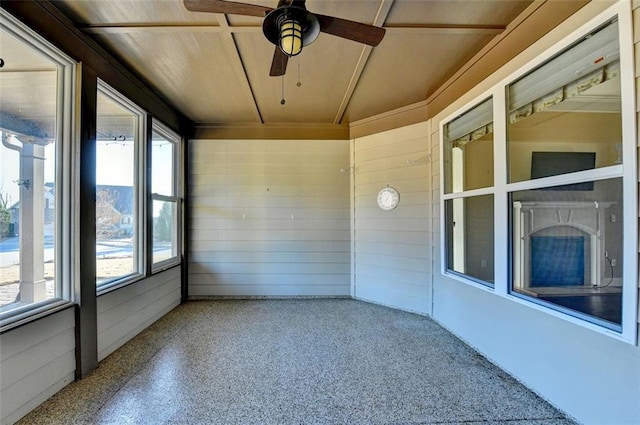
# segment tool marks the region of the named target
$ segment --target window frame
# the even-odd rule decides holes
[[[587,22],[516,70],[452,113],[441,119],[439,124],[440,158],[440,237],[441,274],[520,304],[631,344],[637,344],[638,314],[638,237],[638,182],[635,98],[634,54],[631,7],[627,2],[620,1]],[[632,236],[623,239],[622,251],[627,254],[623,260],[622,277],[622,313],[621,330],[614,330],[602,325],[599,320],[589,320],[546,305],[541,305],[511,291],[512,251],[509,196],[512,192],[584,181],[587,177],[591,180],[602,180],[610,178],[622,178],[623,219],[623,234]],[[617,17],[619,26],[621,103],[622,109],[622,152],[624,163],[566,175],[560,175],[512,183],[508,183],[507,133],[508,117],[506,101],[508,86],[567,48],[594,30]],[[494,218],[495,222],[494,231],[495,286],[491,288],[463,275],[446,269],[447,242],[445,236],[445,200],[465,196],[490,193],[485,189],[456,193],[445,193],[444,158],[444,125],[472,108],[490,96],[494,99]]]
[[[181,160],[181,150],[182,137],[160,121],[152,120],[151,133],[149,136],[151,146],[152,140],[152,136],[154,132],[158,133],[172,144],[173,157],[172,168],[173,181],[172,182],[172,195],[166,195],[153,192],[152,187],[153,157],[152,159],[153,149],[149,149],[149,165],[151,169],[151,174],[148,186],[149,194],[149,210],[153,212],[153,205],[154,201],[175,202],[175,217],[174,221],[175,229],[175,242],[176,254],[170,258],[156,262],[153,261],[153,214],[149,215],[151,222],[151,234],[149,238],[151,246],[149,251],[151,268],[151,274],[157,273],[180,264],[181,260],[182,232],[182,198],[181,187],[182,189],[180,168]]]
[[[146,143],[147,131],[147,114],[145,110],[98,77],[97,82],[97,92],[107,96],[110,100],[114,101],[137,117],[136,139],[134,146],[134,217],[133,222],[135,226],[133,248],[134,268],[133,272],[100,284],[96,280],[96,294],[99,296],[145,278],[148,260],[146,252],[147,240],[147,205],[145,196],[147,189],[147,179],[146,175],[147,153]]]
[[[495,218],[497,205],[496,200],[496,168],[495,164],[496,158],[496,128],[495,124],[496,108],[496,98],[493,92],[489,91],[477,97],[455,113],[442,120],[439,125],[440,135],[440,146],[441,206],[441,233],[442,237],[441,270],[442,274],[470,283],[477,287],[486,289],[493,290],[495,286],[497,268],[495,267],[496,262],[494,257],[494,283],[488,282],[473,276],[457,271],[452,268],[448,268],[448,244],[446,224],[445,220],[446,216],[446,201],[487,196],[493,196],[494,202],[494,253],[496,244],[495,237],[496,233],[495,226]],[[485,187],[465,190],[462,182],[462,190],[456,190],[452,182],[450,192],[446,193],[447,182],[445,158],[445,144],[449,142],[445,140],[445,130],[446,126],[453,122],[458,118],[465,114],[470,112],[486,103],[487,101],[491,101],[492,105],[493,127],[493,148],[494,172],[494,180],[492,185]],[[451,166],[453,175],[453,164]]]
[[[57,297],[0,312],[0,333],[69,307],[74,303],[74,283],[77,279],[77,273],[75,269],[74,258],[77,253],[77,246],[74,242],[79,229],[77,217],[79,213],[77,205],[78,192],[74,185],[78,176],[77,127],[77,117],[78,63],[23,23],[0,7],[0,30],[4,31],[48,58],[57,68],[55,172],[56,181],[54,250],[55,254],[55,290]]]

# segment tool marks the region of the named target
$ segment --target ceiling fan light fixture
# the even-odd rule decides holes
[[[303,38],[302,27],[300,23],[294,19],[283,15],[285,19],[281,19],[279,38],[279,47],[286,55],[291,57],[297,55],[302,51],[303,43]]]
[[[266,15],[263,24],[263,32],[266,38],[272,43],[280,48],[284,54],[290,57],[299,54],[304,46],[311,44],[318,36],[320,32],[320,25],[316,16],[306,10],[305,8],[293,5],[294,6],[284,6],[273,10]]]

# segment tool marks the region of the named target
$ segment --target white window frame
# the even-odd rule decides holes
[[[99,296],[111,291],[133,283],[144,278],[147,262],[146,248],[147,230],[146,222],[147,210],[145,194],[147,185],[146,180],[146,142],[147,114],[142,108],[98,78],[98,92],[107,96],[137,117],[136,140],[134,147],[134,194],[135,200],[134,217],[135,233],[133,246],[134,266],[134,272],[116,279],[105,282],[96,286],[97,295]]]
[[[77,142],[76,119],[77,63],[46,40],[3,9],[0,8],[0,29],[10,34],[20,41],[38,51],[58,66],[57,85],[55,167],[56,178],[55,217],[55,275],[56,293],[61,295],[52,299],[0,312],[0,331],[5,331],[41,317],[59,311],[71,305],[73,301],[73,286],[77,276],[74,261],[78,249],[74,239],[78,233],[78,212],[77,208],[78,202],[74,202],[77,196],[76,190],[78,157],[76,148]]]
[[[440,225],[441,274],[539,311],[634,345],[637,344],[638,314],[638,183],[635,96],[634,53],[631,3],[626,1],[620,1],[574,31],[530,62],[440,121],[440,215],[442,219]],[[504,259],[510,258],[509,243],[510,235],[508,197],[511,192],[532,189],[543,186],[572,183],[572,178],[563,175],[507,184],[507,121],[506,90],[510,84],[567,48],[586,35],[617,16],[619,28],[622,123],[622,152],[625,163],[585,171],[573,176],[574,180],[598,180],[623,177],[623,234],[631,236],[624,239],[622,248],[625,255],[623,267],[622,300],[622,331],[611,330],[599,324],[552,308],[537,304],[510,293],[509,264]],[[444,125],[490,96],[494,98],[494,186],[492,190],[494,197],[494,231],[495,285],[493,289],[461,275],[450,273],[446,268],[446,253],[444,200],[458,198],[461,194],[444,194]],[[464,192],[465,197],[492,192],[485,189]]]
[[[153,201],[160,201],[175,202],[175,216],[174,225],[176,226],[175,233],[176,255],[170,258],[154,263],[153,256],[149,259],[152,265],[152,273],[156,273],[167,269],[181,263],[182,230],[182,208],[181,177],[180,170],[181,158],[180,154],[182,150],[181,147],[182,140],[180,136],[165,125],[157,120],[152,120],[152,131],[160,134],[165,137],[167,141],[171,142],[173,153],[172,173],[173,173],[172,195],[170,196],[151,192],[151,204],[149,208],[153,209]],[[150,156],[151,160],[151,167],[153,167],[153,160]],[[151,181],[149,187],[151,190]]]
[[[497,205],[495,185],[497,179],[495,175],[496,169],[496,130],[495,126],[496,102],[496,98],[493,92],[489,91],[477,97],[455,113],[442,120],[439,125],[440,135],[440,144],[441,208],[441,230],[442,240],[441,271],[444,275],[470,283],[477,287],[485,289],[493,290],[497,277],[496,275],[497,269],[494,265],[494,283],[486,282],[462,272],[458,272],[447,267],[447,255],[448,251],[446,233],[446,201],[451,200],[453,201],[458,200],[462,201],[466,198],[472,198],[489,195],[493,196],[494,200],[494,223],[497,223],[495,220]],[[459,170],[461,177],[459,186],[452,183],[452,191],[449,193],[445,193],[445,186],[446,182],[444,158],[445,148],[445,127],[455,119],[481,105],[487,100],[491,100],[493,106],[494,128],[493,144],[494,166],[494,184],[488,187],[466,190],[463,189],[464,183],[464,168]],[[494,225],[494,238],[496,234],[495,224]],[[466,246],[462,245],[461,249],[466,250]],[[455,173],[452,166],[452,178]],[[497,242],[494,241],[494,250]],[[452,158],[455,154],[452,151]]]

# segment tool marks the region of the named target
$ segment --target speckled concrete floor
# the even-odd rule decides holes
[[[428,318],[353,300],[255,300],[251,301],[201,301],[188,303],[177,308],[102,362],[97,370],[84,380],[73,383],[23,419],[20,424],[499,424],[569,425],[574,423]]]

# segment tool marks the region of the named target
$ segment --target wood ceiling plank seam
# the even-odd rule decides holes
[[[121,34],[126,34],[147,32],[160,32],[164,33],[171,32],[208,33],[219,33],[225,31],[222,27],[214,25],[128,25],[110,25],[90,26],[82,27],[81,30],[87,34],[98,35]]]
[[[371,46],[365,45],[356,64],[348,85],[333,122],[335,124],[340,124],[343,118],[347,108],[350,102],[356,87],[361,77],[367,62],[371,54],[373,49]],[[380,4],[374,20],[373,25],[382,26],[388,15],[395,0],[380,0]]]
[[[506,28],[506,26],[488,26],[484,27],[476,26],[470,27],[451,25],[434,27],[427,25],[421,25],[417,26],[389,26],[385,27],[387,34],[400,35],[496,35],[502,33]]]
[[[229,25],[226,15],[222,14],[218,16],[218,21],[220,26],[223,30],[223,44],[228,55],[231,59],[231,64],[234,68],[236,73],[241,76],[244,76],[243,80],[245,84],[245,90],[243,90],[252,104],[253,105],[252,110],[254,112],[254,116],[260,124],[265,124],[257,102],[254,91],[251,85],[250,80],[237,45]]]

